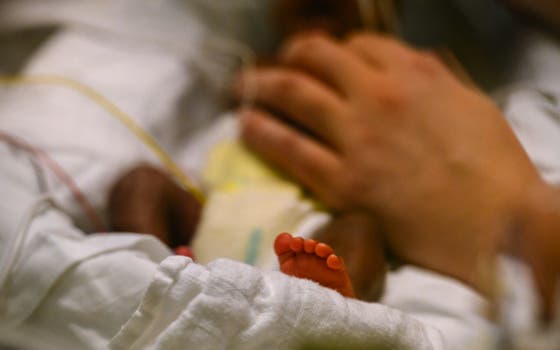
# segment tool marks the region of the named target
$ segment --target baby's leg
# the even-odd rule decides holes
[[[277,236],[274,245],[275,251],[278,257],[281,271],[289,275],[312,280],[326,287],[334,289],[344,296],[354,298],[355,296],[352,284],[345,268],[344,261],[339,257],[335,255],[333,249],[325,243],[319,243],[314,240],[297,237],[293,237],[287,233],[282,233]]]

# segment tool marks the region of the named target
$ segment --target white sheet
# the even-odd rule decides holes
[[[149,345],[155,348],[176,349],[184,348],[213,349],[220,345],[226,348],[259,349],[266,343],[273,348],[283,348],[308,336],[343,336],[363,340],[398,339],[420,349],[443,349],[443,337],[439,331],[399,311],[377,304],[368,304],[345,298],[310,281],[288,277],[278,272],[265,272],[236,262],[221,260],[204,267],[181,257],[166,257],[170,253],[160,242],[148,236],[119,234],[103,234],[84,236],[61,211],[52,207],[31,218],[28,238],[6,284],[1,286],[3,301],[0,315],[3,325],[35,328],[62,338],[74,348],[106,348],[108,340],[125,324],[113,342],[113,348],[144,348]],[[25,157],[2,146],[0,161],[0,190],[9,201],[1,201],[0,211],[12,214],[9,218],[2,215],[1,246],[8,249],[5,243],[22,219],[22,214],[38,194],[34,170]]]
[[[128,318],[142,312],[142,308],[133,313],[140,303],[148,306],[151,293],[161,294],[166,305],[173,305],[177,310],[162,321],[158,318],[159,332],[146,332],[154,337],[144,340],[157,346],[161,341],[174,342],[171,337],[183,335],[173,327],[186,331],[190,325],[182,320],[191,308],[210,306],[190,299],[188,295],[176,295],[177,291],[197,281],[190,273],[181,274],[171,283],[179,289],[159,285],[158,278],[152,279],[159,263],[169,253],[155,240],[142,236],[109,235],[84,237],[65,214],[55,211],[47,216],[38,218],[25,247],[24,258],[12,273],[8,295],[9,310],[1,313],[15,325],[36,327],[51,332],[72,342],[75,348],[104,348]],[[42,147],[66,168],[89,197],[100,208],[110,182],[130,164],[145,159],[150,160],[145,149],[102,110],[74,92],[44,87],[18,88],[3,91],[0,106],[0,126]],[[456,339],[464,340],[465,328],[455,326],[468,318],[476,317],[479,309],[469,310],[469,315],[446,310],[438,319],[437,328],[414,317],[415,310],[403,308],[404,313],[387,307],[370,304],[371,313],[363,313],[364,303],[343,300],[335,294],[308,282],[260,272],[240,265],[220,263],[208,268],[221,274],[245,270],[253,279],[266,281],[267,287],[244,304],[252,313],[259,304],[263,315],[247,320],[258,336],[248,331],[242,340],[233,331],[230,338],[222,337],[221,341],[255,347],[277,330],[297,339],[300,333],[319,334],[339,328],[345,335],[351,333],[346,324],[357,324],[360,336],[369,326],[368,333],[394,336],[397,330],[405,330],[404,340],[425,348],[443,348],[444,344],[455,344]],[[27,68],[28,72],[65,74],[95,87],[132,114],[148,129],[175,121],[174,103],[188,85],[188,73],[179,58],[167,52],[154,51],[150,48],[123,46],[80,31],[66,31],[60,33],[40,51]],[[38,195],[33,169],[24,159],[8,157],[12,154],[4,149],[2,157],[0,191],[7,200],[3,202],[0,233],[5,241],[21,220],[22,214]],[[72,219],[82,216],[65,189],[53,182],[58,202],[71,209]],[[300,307],[276,309],[262,300],[270,297],[271,290],[285,294],[292,304]],[[297,319],[307,315],[297,333],[287,331],[295,326],[260,322],[267,317],[285,317]],[[200,283],[224,297],[231,292],[231,287],[215,280],[200,279]],[[337,317],[317,319],[307,309],[312,301],[329,303],[317,309],[334,313]],[[417,305],[422,305],[421,313],[432,310],[439,300],[431,299],[429,293],[417,294]],[[219,312],[214,316],[205,320],[217,329],[227,326],[219,318]],[[201,343],[217,341],[213,334],[196,333],[202,338],[193,340]],[[439,286],[452,285],[461,290],[469,290],[452,281],[440,280]],[[482,318],[478,318],[475,329],[487,327]],[[117,344],[124,345],[129,337],[119,336]],[[117,81],[112,69],[117,64],[120,74]],[[307,297],[298,293],[295,286],[310,293]],[[16,160],[23,163],[19,168],[11,166]],[[229,311],[224,308],[221,317],[227,317]],[[175,81],[173,85],[166,84],[171,77]],[[451,328],[445,328],[445,318]],[[145,290],[152,291],[143,297]]]
[[[163,349],[292,349],[306,341],[327,339],[330,344],[344,345],[356,340],[363,344],[398,343],[406,348],[431,349],[442,347],[441,334],[434,328],[428,327],[403,313],[379,304],[365,303],[345,298],[333,290],[325,289],[310,281],[290,277],[278,272],[263,273],[249,266],[230,260],[218,260],[205,266],[193,264],[188,258],[170,257],[162,263],[140,307],[111,343],[113,349],[142,349],[146,348]]]
[[[560,185],[560,116],[560,46],[554,38],[544,34],[527,30],[527,45],[523,49],[516,66],[512,73],[513,81],[511,85],[496,92],[496,98],[520,141],[545,180],[552,184]]]
[[[390,307],[348,300],[306,281],[292,279],[277,273],[261,272],[243,265],[223,261],[204,267],[174,257],[163,260],[170,254],[160,243],[148,237],[133,235],[86,236],[72,225],[72,220],[80,221],[80,214],[65,189],[59,187],[55,197],[65,208],[72,209],[69,216],[58,210],[52,210],[34,221],[24,258],[11,275],[7,309],[2,310],[2,318],[13,325],[27,325],[52,332],[71,341],[75,348],[105,348],[112,337],[125,325],[113,342],[115,348],[149,343],[156,347],[171,344],[179,348],[187,344],[225,344],[247,348],[269,344],[281,346],[272,335],[283,332],[289,341],[299,339],[302,335],[340,332],[358,337],[394,336],[401,331],[403,339],[418,348],[460,348],[487,341],[485,336],[494,329],[479,315],[486,303],[474,292],[457,282],[418,269],[406,268],[389,277],[387,294],[384,300]],[[57,35],[30,63],[26,72],[64,74],[93,86],[135,117],[146,128],[164,138],[166,130],[180,120],[179,99],[191,83],[186,54],[157,49],[144,43],[105,37],[103,33],[67,30]],[[41,87],[4,90],[0,95],[0,127],[20,135],[44,148],[68,170],[97,206],[101,208],[110,182],[129,165],[141,160],[153,161],[144,148],[102,110],[73,92]],[[0,230],[2,247],[21,219],[22,214],[38,196],[34,171],[24,158],[3,148],[0,160],[0,192],[5,200],[1,201]],[[229,322],[233,309],[243,317],[238,323]],[[257,294],[250,294],[251,285],[259,285]],[[331,317],[316,317],[318,313],[334,313]],[[193,326],[205,322],[207,331]],[[210,312],[208,317],[200,317],[201,310]],[[271,321],[288,319],[285,323]],[[190,318],[191,311],[199,316]],[[354,335],[349,325],[357,329]]]

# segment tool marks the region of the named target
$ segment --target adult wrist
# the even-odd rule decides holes
[[[560,191],[545,183],[538,177],[524,183],[518,183],[517,188],[504,186],[501,192],[496,188],[494,194],[500,199],[495,202],[493,206],[486,207],[486,218],[480,220],[480,225],[475,225],[475,229],[471,239],[477,243],[469,245],[465,242],[465,256],[463,264],[455,266],[456,270],[448,274],[468,284],[482,294],[490,298],[494,298],[497,280],[497,261],[500,254],[514,255],[522,257],[527,256],[528,251],[520,251],[527,247],[534,230],[544,231],[544,227],[554,219],[550,214],[556,210],[558,223],[560,228]]]
[[[560,189],[544,184],[542,186],[534,187],[527,194],[522,212],[519,214],[517,230],[512,231],[505,242],[505,250],[509,255],[513,255],[523,260],[532,269],[534,281],[541,297],[541,304],[544,318],[548,318],[555,307],[554,303],[560,275],[560,237],[558,233],[560,229]]]

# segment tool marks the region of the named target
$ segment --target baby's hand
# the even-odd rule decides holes
[[[130,171],[118,180],[110,193],[109,206],[109,212],[112,229],[121,231],[152,234],[169,246],[174,248],[183,245],[187,245],[190,241],[200,217],[201,205],[191,194],[181,188],[164,172],[154,167],[147,165],[140,165]]]

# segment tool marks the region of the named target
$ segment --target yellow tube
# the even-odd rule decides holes
[[[151,135],[142,128],[127,114],[101,94],[86,85],[66,77],[51,75],[26,75],[24,76],[0,76],[0,85],[33,85],[37,84],[54,85],[65,87],[77,92],[86,97],[103,108],[113,117],[117,119],[138,138],[141,142],[145,144],[183,187],[192,194],[200,203],[204,203],[205,199],[203,194],[193,183],[189,178],[173,160],[171,156],[155,141]]]

